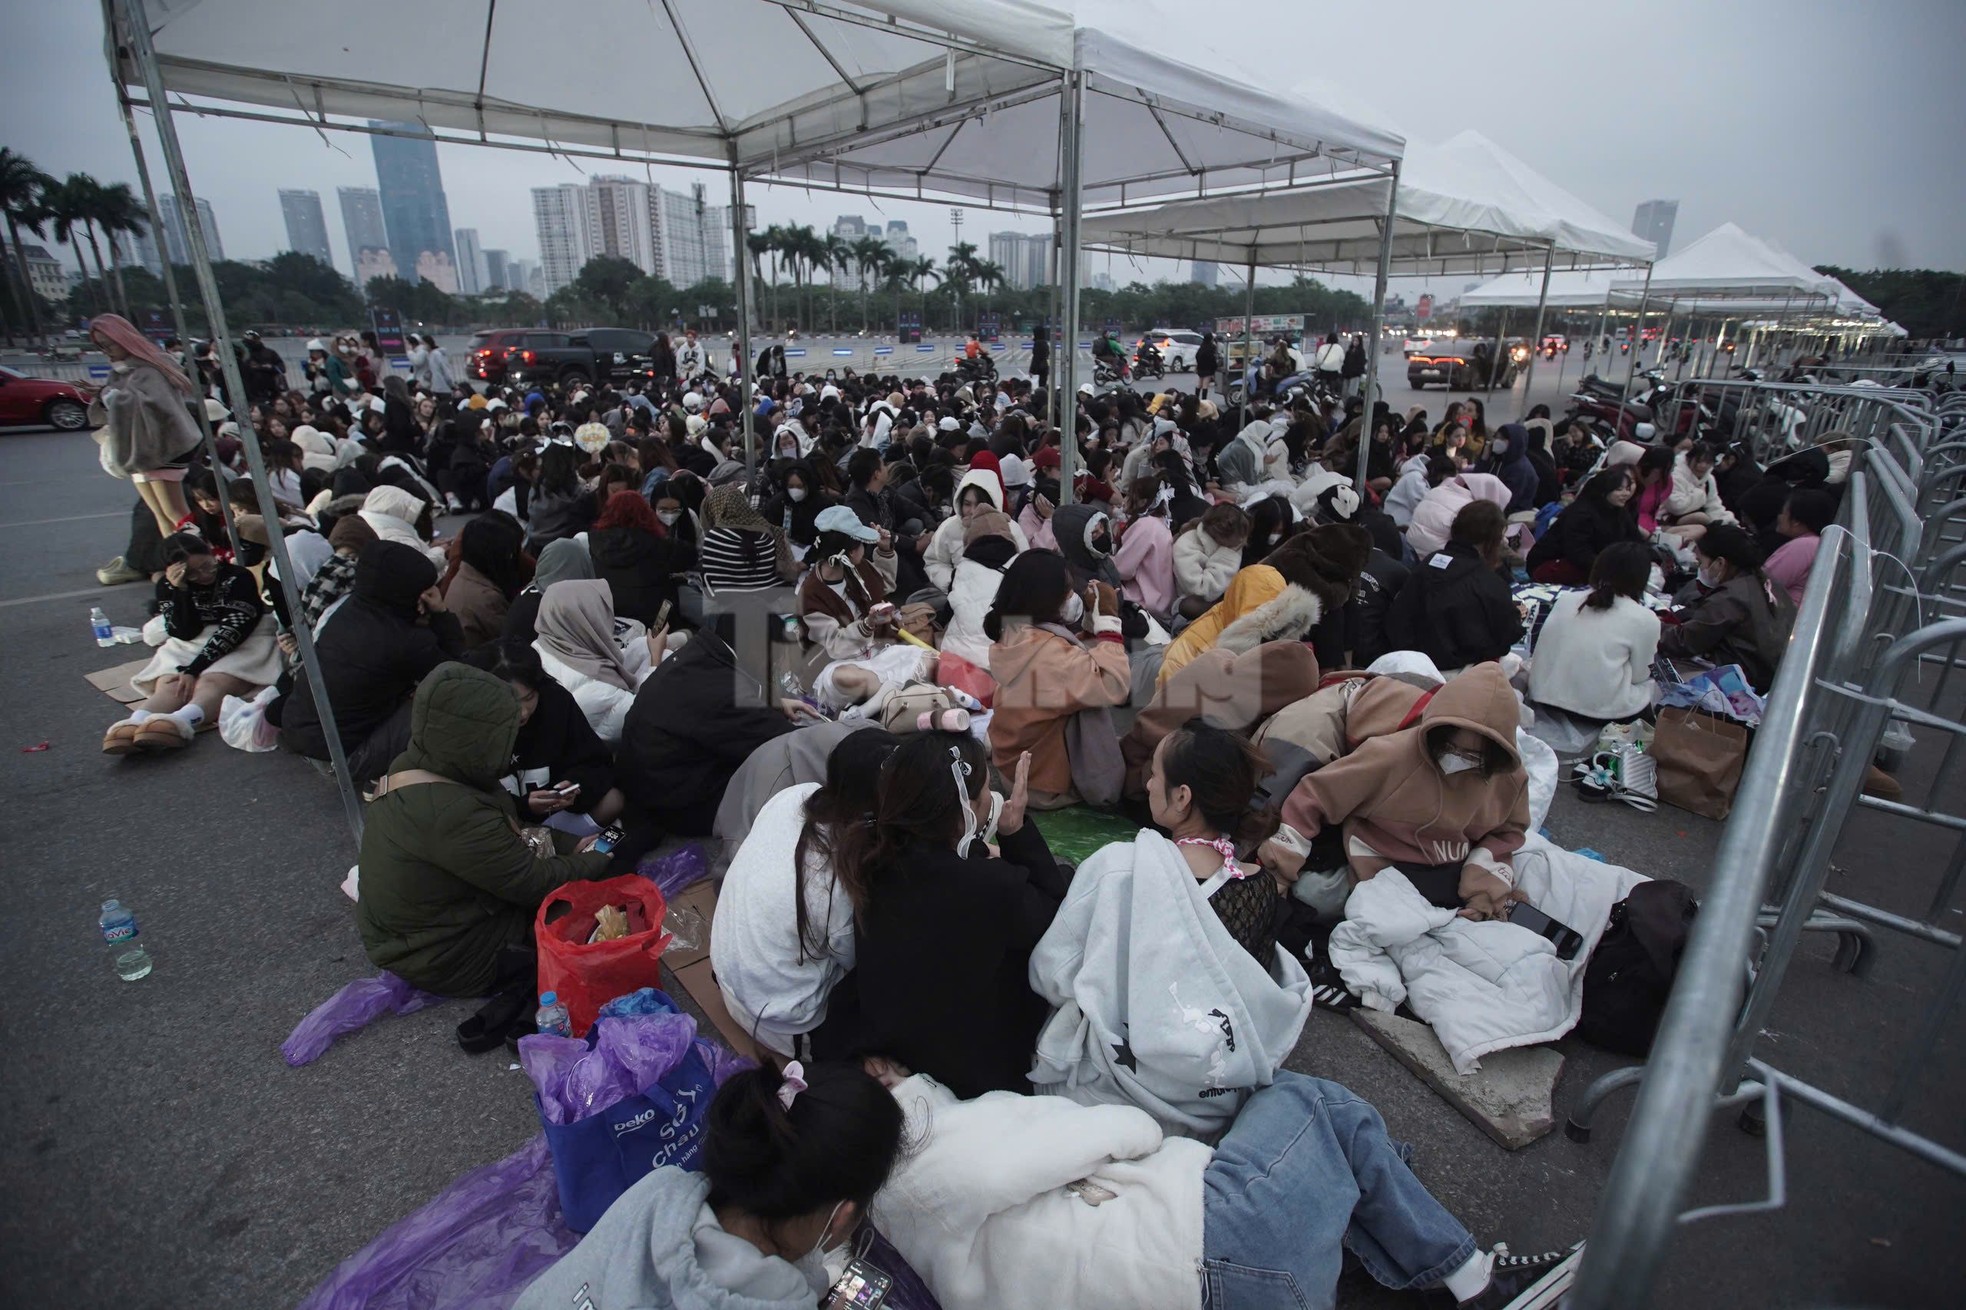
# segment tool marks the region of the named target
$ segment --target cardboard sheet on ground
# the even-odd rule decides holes
[[[121,705],[132,705],[145,698],[132,687],[132,680],[150,663],[150,657],[147,653],[144,658],[113,666],[85,676],[89,684]]]
[[[1030,817],[1036,824],[1055,858],[1077,865],[1082,863],[1098,850],[1113,842],[1131,841],[1141,826],[1125,815],[1097,810],[1079,804],[1057,810],[1031,813]]]

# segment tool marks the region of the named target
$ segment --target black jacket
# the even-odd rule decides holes
[[[780,491],[761,507],[760,512],[765,521],[779,531],[796,547],[795,554],[801,554],[813,545],[817,535],[816,518],[822,510],[839,503],[838,499],[820,487],[809,461],[801,460],[787,470],[787,475],[795,471],[801,475],[807,493],[803,501],[793,502],[785,491]]]
[[[664,601],[676,604],[681,576],[695,566],[695,551],[671,538],[660,538],[632,526],[590,530],[588,542],[597,577],[610,583],[616,617],[634,618],[652,627]]]
[[[1386,631],[1392,603],[1403,589],[1412,571],[1396,556],[1376,548],[1371,552],[1352,599],[1344,609],[1352,667],[1364,668],[1395,648]]]
[[[501,782],[516,795],[521,822],[538,822],[541,818],[526,808],[526,794],[549,783],[576,782],[581,788],[570,809],[585,814],[615,786],[615,768],[609,748],[596,734],[570,692],[549,678],[537,691],[537,703],[530,718],[519,729],[511,765]]]
[[[626,718],[617,754],[617,780],[637,817],[658,824],[668,832],[696,836],[707,835],[732,775],[758,745],[793,729],[794,725],[776,706],[777,695],[734,666],[734,657],[725,642],[706,630],[665,661],[642,686]],[[749,703],[740,703],[740,687]]]
[[[861,486],[854,486],[846,495],[844,502],[866,526],[878,528],[886,528],[892,531],[895,526],[894,514],[887,493],[874,493]]]
[[[1386,626],[1392,649],[1411,649],[1427,654],[1443,672],[1501,658],[1523,634],[1523,625],[1506,582],[1467,545],[1450,541],[1442,551],[1417,562],[1390,608]]]
[[[1587,573],[1600,553],[1609,546],[1621,542],[1642,542],[1646,539],[1631,511],[1580,498],[1562,510],[1545,533],[1532,547],[1527,562],[1531,571],[1558,560],[1566,561]]]
[[[1204,341],[1197,351],[1195,358],[1195,370],[1198,376],[1211,376],[1219,371],[1220,360],[1219,347],[1212,341]]]
[[[1029,367],[1032,374],[1042,376],[1048,372],[1050,353],[1050,347],[1046,340],[1039,338],[1034,340],[1030,356]]]
[[[459,621],[447,612],[431,613],[426,626],[417,622],[417,597],[436,582],[436,568],[424,554],[400,543],[378,541],[365,546],[358,560],[353,591],[316,635],[315,644],[343,749],[351,753],[411,698],[424,676],[443,662],[462,656],[465,646]],[[309,679],[298,678],[283,710],[281,744],[311,759],[328,760],[330,754]]]
[[[1002,859],[990,858],[981,842],[972,843],[970,858],[920,843],[892,867],[873,870],[868,905],[855,919],[856,968],[833,992],[826,1021],[813,1033],[814,1053],[829,1059],[880,1053],[937,1079],[964,1100],[995,1089],[1029,1093],[1032,1052],[1051,1007],[1029,988],[1030,953],[1047,930],[1070,884],[1030,821],[1001,841]]]

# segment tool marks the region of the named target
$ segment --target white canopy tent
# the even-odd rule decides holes
[[[1383,301],[1385,278],[1394,271],[1409,276],[1480,272],[1523,263],[1547,286],[1560,262],[1567,270],[1649,263],[1654,249],[1478,132],[1464,131],[1439,147],[1410,146],[1398,175],[1386,265],[1376,292]],[[1239,263],[1252,271],[1258,266],[1360,273],[1367,258],[1378,259],[1386,234],[1386,180],[1374,178],[1304,192],[1173,201],[1142,212],[1092,216],[1085,225],[1088,246],[1143,256]],[[1545,301],[1534,295],[1526,303],[1536,305],[1539,335]]]
[[[1115,206],[1175,193],[1302,186],[1395,170],[1403,142],[1396,134],[1151,53],[1025,0],[591,0],[550,17],[485,0],[425,0],[417,20],[450,36],[437,44],[401,40],[401,6],[381,0],[349,0],[337,8],[333,39],[322,39],[313,11],[237,0],[104,0],[108,55],[153,216],[156,212],[131,106],[152,110],[173,188],[187,205],[194,196],[173,123],[175,111],[639,163],[715,167],[731,175],[740,354],[748,362],[750,293],[744,191],[746,179],[1046,210],[1060,223],[1060,249],[1076,249],[1085,196]],[[202,232],[189,232],[190,256],[231,394],[244,395]],[[1065,341],[1077,336],[1079,261],[1061,260]],[[300,644],[332,744],[336,736],[308,634]],[[1069,420],[1061,480],[1070,488],[1077,456]],[[1070,395],[1077,352],[1063,351],[1059,382]],[[248,442],[254,482],[271,503],[259,452]],[[751,405],[743,405],[746,454],[755,457]],[[292,576],[278,529],[272,545],[282,576]],[[353,827],[360,818],[335,747]]]

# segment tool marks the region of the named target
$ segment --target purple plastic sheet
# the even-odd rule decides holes
[[[308,1014],[291,1033],[280,1049],[288,1065],[299,1068],[319,1058],[338,1037],[359,1030],[386,1013],[408,1014],[448,999],[416,988],[387,970],[370,979],[359,979],[348,984]]]
[[[697,843],[691,843],[667,854],[646,856],[638,863],[636,872],[655,883],[667,902],[690,886],[706,877],[709,872],[708,862],[702,849]]]
[[[299,1310],[507,1310],[527,1285],[580,1240],[563,1223],[551,1159],[542,1133],[507,1158],[472,1171],[344,1262],[300,1304]]]
[[[547,1123],[561,1125],[577,1122],[655,1084],[681,1061],[696,1038],[695,1021],[688,1016],[673,1011],[605,1019],[596,1023],[593,1048],[584,1040],[537,1033],[519,1040],[520,1061],[539,1094],[542,1117]]]
[[[340,1264],[302,1303],[297,1310],[508,1310],[526,1286],[577,1244],[579,1237],[564,1224],[550,1152],[541,1133],[512,1155],[462,1176],[425,1205]],[[696,1044],[718,1084],[733,1072],[754,1066],[717,1042],[697,1038]],[[559,1041],[564,1039],[528,1037],[521,1042]]]

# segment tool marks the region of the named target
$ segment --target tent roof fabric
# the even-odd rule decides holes
[[[1620,303],[1614,290],[1614,273],[1610,270],[1561,270],[1552,272],[1549,283],[1547,303],[1552,308],[1602,307],[1609,292],[1613,294],[1613,304]],[[1460,295],[1459,304],[1464,308],[1513,307],[1534,306],[1539,303],[1543,280],[1540,270],[1504,274]]]
[[[1298,187],[1333,176],[1382,174],[1404,151],[1405,139],[1387,129],[1338,113],[1299,95],[1271,93],[1238,78],[1185,64],[1097,28],[1081,27],[1075,33],[1075,64],[1084,71],[1081,189],[1086,208],[1136,205],[1177,195]],[[786,152],[771,164],[774,177],[849,189],[961,198],[1000,208],[1048,208],[1057,185],[1063,86],[1056,79],[1025,94],[1002,97],[980,114],[947,115],[924,128],[866,132],[839,143]]]
[[[624,152],[624,158],[668,157],[729,165],[733,142],[742,162],[755,164],[816,135],[913,121],[922,113],[1055,80],[1073,57],[1071,17],[1025,0],[586,0],[562,14],[485,0],[423,0],[412,13],[416,26],[443,39],[405,40],[403,7],[394,0],[338,0],[331,40],[317,30],[314,10],[250,0],[146,0],[161,71],[171,92],[290,111],[421,124],[431,129]],[[118,68],[126,83],[141,85],[131,62]]]
[[[1393,247],[1394,270],[1403,274],[1483,272],[1514,265],[1535,267],[1539,280],[1545,252],[1554,245],[1560,265],[1648,262],[1652,248],[1477,133],[1469,131],[1436,148],[1409,146],[1402,168]],[[1365,272],[1376,265],[1388,182],[1375,177],[1277,194],[1176,201],[1132,215],[1088,216],[1083,227],[1087,244],[1148,256]]]
[[[1308,172],[1384,171],[1405,145],[1393,132],[1152,53],[1029,0],[587,0],[554,15],[486,0],[422,0],[414,22],[444,40],[404,41],[399,0],[339,0],[331,40],[315,30],[313,11],[250,0],[146,0],[161,72],[169,92],[257,107],[280,120],[331,126],[350,118],[417,125],[445,141],[543,144],[640,160],[734,164],[751,178],[966,200],[1003,207],[1051,209],[1058,183],[1058,120],[1064,71],[1086,70],[1082,170],[1086,205],[1117,204],[1176,193],[1297,184]],[[120,61],[118,75],[140,86],[132,61]]]
[[[1752,300],[1814,299],[1828,301],[1836,295],[1831,281],[1791,256],[1730,223],[1726,223],[1654,266],[1650,284],[1652,299],[1682,302],[1692,297],[1704,302],[1717,302],[1733,298]]]

